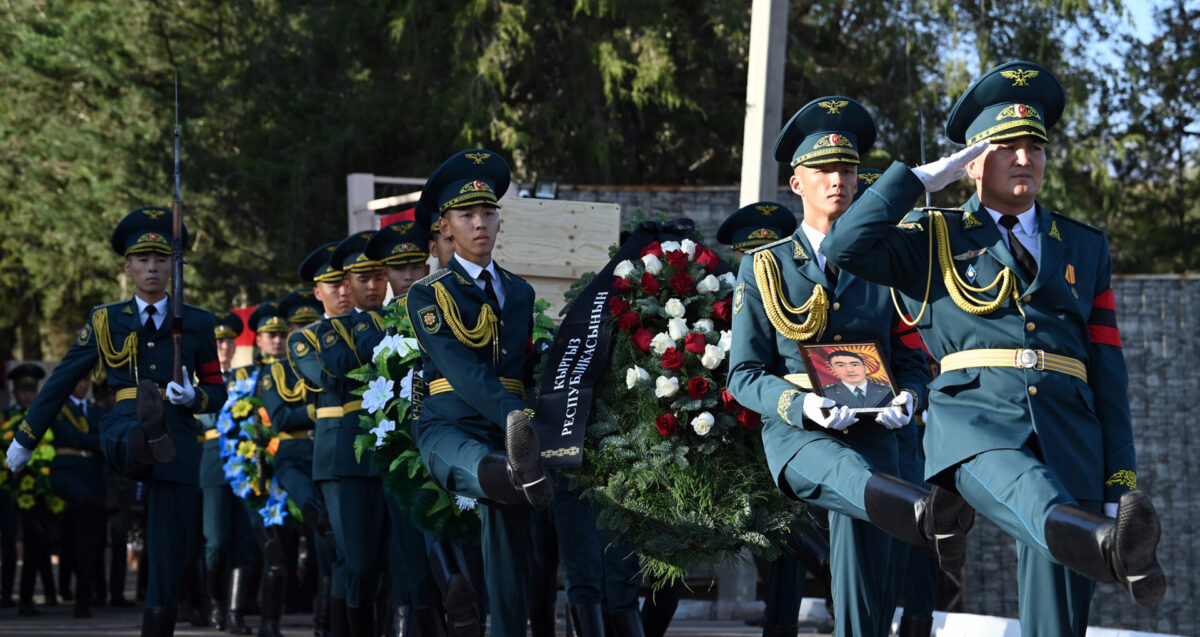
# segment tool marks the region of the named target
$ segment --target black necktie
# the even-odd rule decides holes
[[[1013,215],[1004,215],[999,219],[999,224],[1007,229],[1010,250],[1027,277],[1031,281],[1036,277],[1037,271],[1037,265],[1035,260],[1023,244],[1018,240],[1013,231],[1013,227],[1018,223],[1017,217]]]
[[[477,278],[484,282],[484,292],[489,299],[499,305],[499,301],[492,284],[492,278],[490,272],[486,270],[482,270]]]
[[[147,316],[144,326],[146,333],[151,334],[155,332],[157,328],[154,318],[156,310],[155,306],[151,305],[147,305],[145,309]]]
[[[830,283],[833,287],[837,286],[840,269],[829,260],[826,259],[824,271]]]

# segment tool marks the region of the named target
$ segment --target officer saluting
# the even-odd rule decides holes
[[[1139,603],[1154,603],[1163,596],[1167,582],[1154,554],[1161,527],[1148,497],[1138,490],[1125,367],[1110,281],[1112,266],[1107,240],[1100,231],[1045,208],[1035,200],[1042,183],[1048,132],[1064,110],[1065,94],[1052,72],[1029,62],[1011,62],[987,72],[960,98],[946,126],[949,140],[974,145],[950,157],[912,170],[894,163],[826,238],[826,254],[844,269],[899,290],[943,373],[932,383],[925,445],[929,480],[954,485],[968,501],[1019,541],[1020,616],[1024,634],[1084,635],[1094,580],[1121,583]],[[975,180],[976,192],[960,211],[914,211],[896,225],[923,191],[937,191],[965,174]]]
[[[9,465],[15,470],[23,468],[37,442],[60,412],[61,406],[75,386],[99,362],[104,365],[117,401],[112,412],[105,415],[101,425],[105,458],[119,473],[148,483],[147,551],[150,568],[142,635],[173,635],[180,574],[195,547],[200,494],[197,486],[200,445],[194,414],[219,410],[227,397],[215,349],[213,316],[201,309],[185,305],[181,353],[183,367],[196,373],[200,383],[194,386],[186,370],[181,383],[171,381],[172,363],[171,329],[166,318],[168,307],[167,287],[170,267],[171,212],[162,208],[141,208],[130,213],[118,225],[111,238],[112,249],[125,258],[124,271],[135,284],[134,298],[94,308],[87,323],[80,330],[74,344],[38,395],[8,452]],[[157,386],[163,401],[137,401],[137,382],[149,379]],[[138,415],[138,405],[152,413]]]
[[[480,499],[486,585],[492,613],[492,633],[501,637],[525,636],[535,554],[531,541],[533,518],[529,505],[546,506],[553,497],[553,487],[542,466],[539,445],[529,419],[525,393],[525,349],[531,334],[534,292],[526,281],[497,266],[492,256],[499,225],[499,198],[511,181],[508,164],[492,151],[477,149],[456,153],[435,170],[423,187],[420,210],[440,213],[439,232],[454,238],[455,253],[442,268],[410,287],[407,304],[409,316],[422,349],[424,374],[431,394],[424,401],[421,417],[414,427],[422,459],[438,483],[453,493]]]

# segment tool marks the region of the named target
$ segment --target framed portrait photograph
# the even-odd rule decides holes
[[[877,342],[868,342],[801,345],[801,350],[811,379],[814,393],[833,400],[838,406],[849,406],[857,412],[866,414],[881,412],[897,394],[890,371]]]

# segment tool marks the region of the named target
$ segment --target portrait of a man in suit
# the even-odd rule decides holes
[[[833,400],[838,404],[856,408],[881,408],[887,405],[894,395],[889,385],[872,381],[868,375],[866,362],[860,353],[844,349],[831,351],[827,358],[828,366],[840,382],[822,386],[822,392],[824,396]]]

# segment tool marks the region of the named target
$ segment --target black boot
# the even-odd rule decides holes
[[[781,626],[762,627],[762,637],[797,637],[798,633],[798,626],[792,626],[788,627]]]
[[[419,629],[414,629],[414,617],[412,609],[407,605],[392,608],[388,624],[389,628],[388,637],[415,637],[420,633]]]
[[[331,597],[330,598],[329,608],[331,631],[333,637],[350,637],[350,633],[346,613],[347,606],[344,598]]]
[[[1142,491],[1134,490],[1122,495],[1116,520],[1083,510],[1073,505],[1058,505],[1049,512],[1045,527],[1045,539],[1052,556],[1062,564],[1097,581],[1122,584],[1138,604],[1152,604],[1161,600],[1166,591],[1166,577],[1156,558],[1156,549],[1161,534],[1160,521],[1150,499]]]
[[[228,612],[227,629],[230,634],[249,635],[253,632],[245,622],[246,604],[248,593],[247,569],[241,568],[234,568],[231,572],[229,582],[227,604]]]
[[[577,637],[605,637],[604,620],[602,609],[600,603],[589,603],[585,604],[568,604],[568,614]],[[551,625],[553,628],[553,608],[551,608]]]
[[[317,591],[313,603],[314,637],[332,637],[330,618],[330,596],[331,578],[327,576],[319,579],[317,585]]]
[[[206,570],[206,590],[208,599],[210,616],[210,624],[218,631],[224,631],[226,627],[225,583],[223,578],[224,570],[219,568]]]
[[[530,637],[556,637],[556,621],[555,606],[532,608],[528,609],[529,633]]]
[[[480,637],[482,624],[480,620],[475,589],[466,575],[465,558],[458,547],[445,540],[439,540],[430,547],[428,557],[428,567],[441,594],[443,607],[447,617],[447,631],[450,637]]]
[[[886,532],[938,558],[942,569],[953,574],[959,572],[965,563],[966,535],[974,521],[974,510],[957,494],[936,486],[929,491],[899,478],[885,474],[875,474],[867,482],[864,496],[865,508],[871,522]]]
[[[637,609],[623,609],[608,613],[608,618],[611,629],[609,637],[644,637],[640,615]]]
[[[176,618],[176,607],[147,607],[144,611],[141,629],[140,637],[171,637],[174,633]]]
[[[913,617],[906,614],[902,618],[897,635],[900,637],[931,637],[933,622],[933,616],[919,616]]]
[[[138,383],[137,392],[136,410],[138,426],[130,431],[130,450],[136,460],[142,463],[149,464],[170,462],[175,456],[175,445],[168,431],[164,402],[161,392],[151,379],[143,379]]]
[[[280,630],[280,620],[282,612],[286,572],[282,567],[269,568],[264,578],[258,637],[282,637]]]
[[[646,598],[640,615],[643,631],[646,637],[664,637],[676,611],[682,591],[682,583],[678,581],[664,587]]]
[[[369,603],[361,607],[354,607],[346,604],[346,613],[347,627],[349,634],[356,637],[361,636],[372,637],[376,635],[375,630],[375,608],[374,604]]]
[[[420,637],[446,637],[446,625],[440,612],[433,608],[412,609],[406,618],[413,633]],[[405,629],[403,634],[407,637],[409,636],[409,629]]]
[[[514,483],[520,490],[527,501],[534,507],[543,507],[548,506],[554,495],[554,487],[542,464],[540,443],[530,420],[531,412],[515,410],[508,413],[506,421],[505,440],[507,458]]]

